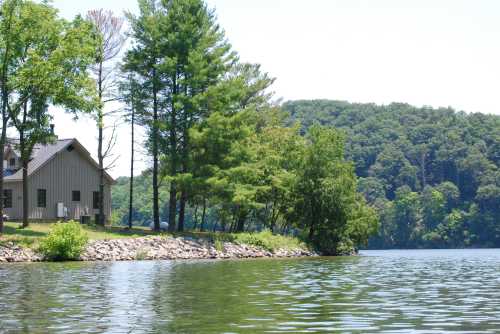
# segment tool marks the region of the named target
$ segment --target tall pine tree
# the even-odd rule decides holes
[[[183,231],[184,225],[186,204],[189,196],[186,181],[191,173],[189,154],[190,146],[190,129],[210,114],[208,91],[224,78],[236,60],[236,55],[230,51],[230,45],[226,42],[223,32],[216,23],[214,12],[208,9],[202,0],[187,0],[151,1],[141,0],[140,5],[140,16],[129,15],[132,25],[134,41],[134,47],[127,55],[125,68],[142,76],[143,87],[151,92],[151,113],[149,129],[150,135],[150,143],[153,159],[153,193],[155,225],[159,223],[158,203],[158,179],[160,168],[159,163],[160,157],[162,176],[170,183],[169,214],[169,227],[171,231],[175,230],[177,211],[179,212],[178,230]],[[178,209],[177,197],[180,192],[180,204]]]
[[[132,30],[132,47],[126,54],[124,61],[124,70],[134,74],[141,91],[148,97],[141,102],[144,107],[140,116],[141,123],[146,127],[149,138],[147,146],[152,156],[153,164],[152,168],[153,186],[153,215],[154,229],[159,232],[160,226],[159,199],[159,134],[161,107],[163,101],[161,99],[163,91],[164,85],[162,81],[162,54],[159,46],[161,39],[166,37],[161,35],[159,27],[164,14],[161,10],[161,6],[157,0],[139,0],[139,15],[127,14]]]

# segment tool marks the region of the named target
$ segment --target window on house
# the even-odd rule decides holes
[[[37,192],[37,206],[40,208],[45,208],[46,206],[46,189],[38,189]]]
[[[94,193],[93,191],[93,209],[99,209],[99,192],[95,191]]]
[[[9,166],[15,166],[16,162],[15,158],[10,158],[9,162]]]
[[[77,202],[79,202],[81,200],[80,197],[80,191],[72,191],[72,201]]]
[[[12,208],[12,189],[4,189],[4,195],[3,193],[4,199],[3,197],[4,204],[4,208]]]

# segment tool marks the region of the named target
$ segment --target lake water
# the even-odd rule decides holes
[[[410,250],[406,251],[366,251],[357,257],[280,260],[246,260],[242,261],[154,262],[37,264],[0,264],[0,333],[275,333],[295,332],[314,333],[331,332],[354,333],[459,333],[500,333],[500,250]]]

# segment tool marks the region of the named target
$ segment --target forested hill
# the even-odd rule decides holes
[[[298,120],[305,129],[316,122],[342,129],[346,135],[346,157],[355,163],[359,189],[380,214],[381,224],[379,235],[371,240],[371,247],[481,247],[500,247],[500,116],[459,112],[449,108],[414,107],[407,104],[397,103],[386,105],[364,104],[325,100],[293,101],[284,103],[282,108],[290,114],[290,124]]]

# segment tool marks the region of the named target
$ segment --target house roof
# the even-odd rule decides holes
[[[92,158],[90,153],[85,149],[83,145],[79,143],[77,139],[73,138],[69,139],[57,139],[54,143],[46,144],[37,144],[33,149],[31,159],[28,164],[28,175],[32,175],[34,173],[54,158],[61,152],[71,145],[73,145],[95,168],[99,168],[97,162]],[[4,181],[22,181],[22,169],[20,169],[11,175],[4,177]],[[105,172],[105,177],[112,183],[116,182],[109,174]],[[12,149],[16,152],[15,146],[9,149]]]

